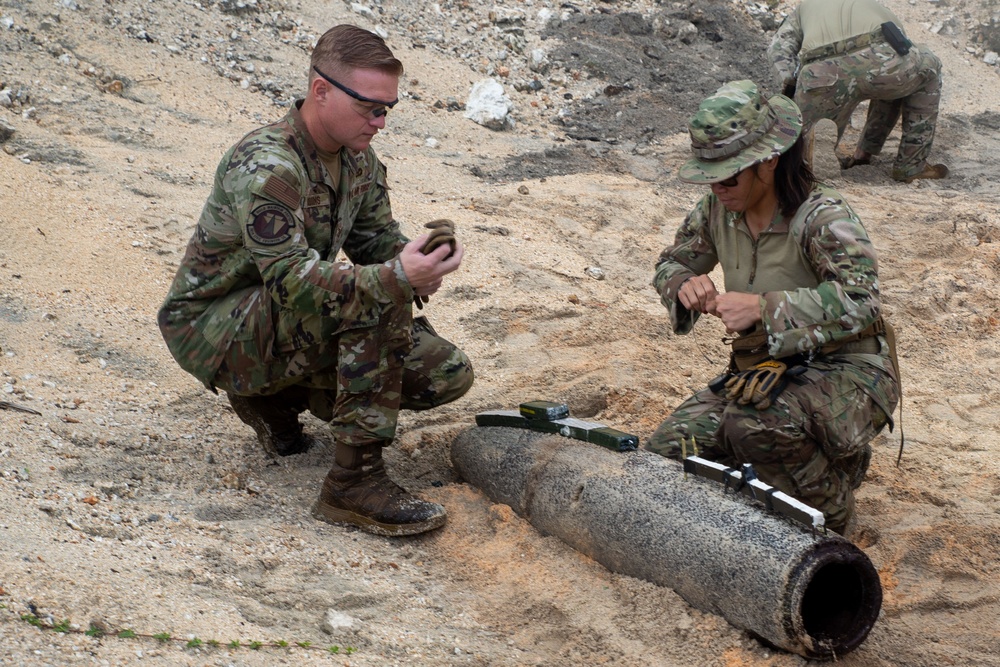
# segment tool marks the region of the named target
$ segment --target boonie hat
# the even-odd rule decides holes
[[[699,109],[689,122],[693,157],[680,168],[678,176],[681,181],[689,183],[710,184],[725,180],[743,170],[787,151],[799,137],[802,127],[801,113],[794,101],[783,95],[776,95],[767,100],[762,98],[755,83],[748,79],[726,83],[699,105]]]

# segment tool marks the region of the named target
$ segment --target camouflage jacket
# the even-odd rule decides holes
[[[336,189],[306,129],[297,105],[282,120],[250,132],[226,152],[216,171],[214,185],[157,319],[170,351],[182,367],[209,386],[234,338],[257,328],[266,357],[274,336],[268,332],[276,315],[293,320],[296,313],[341,319],[344,329],[376,322],[385,304],[406,304],[414,298],[397,255],[407,241],[391,213],[385,169],[371,148],[357,154],[342,148],[340,181]],[[337,261],[341,250],[350,261]]]
[[[740,214],[728,211],[713,194],[706,195],[688,215],[676,233],[674,245],[661,252],[652,282],[668,309],[674,333],[688,334],[701,313],[688,311],[676,298],[682,283],[691,276],[708,274],[721,262],[726,291],[760,294],[761,325],[768,335],[769,353],[775,358],[809,352],[863,330],[878,319],[880,308],[876,253],[860,220],[839,192],[818,184],[794,216],[777,220],[753,241]],[[853,355],[876,357],[868,361],[885,369],[885,360],[875,355]]]
[[[843,41],[877,29],[885,22],[893,22],[902,29],[902,24],[892,12],[875,0],[803,0],[786,18],[779,27],[768,48],[768,55],[772,66],[776,84],[779,88],[795,82],[800,68],[800,55],[821,47]]]

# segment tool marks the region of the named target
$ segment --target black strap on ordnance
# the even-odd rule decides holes
[[[478,413],[475,418],[477,426],[498,426],[518,428],[547,433],[557,434],[562,436],[595,444],[617,452],[626,452],[635,451],[638,447],[638,437],[607,426],[601,423],[589,422],[570,417],[551,420],[525,417],[520,410],[501,410]]]

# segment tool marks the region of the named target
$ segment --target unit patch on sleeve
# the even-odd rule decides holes
[[[295,226],[295,219],[292,213],[284,206],[269,203],[258,206],[251,213],[251,221],[247,226],[247,233],[249,237],[259,244],[267,246],[282,244],[291,237],[291,231]]]

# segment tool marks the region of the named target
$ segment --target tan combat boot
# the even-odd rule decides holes
[[[901,180],[905,183],[909,184],[918,179],[941,179],[949,177],[950,171],[946,165],[942,164],[933,164],[935,165],[926,164],[922,170],[916,174],[908,177],[897,179],[895,180]]]
[[[234,411],[241,421],[253,428],[264,451],[271,458],[283,457],[307,451],[316,442],[304,433],[297,416],[306,409],[306,402],[301,399],[294,387],[270,396],[241,396],[226,392],[227,396]]]
[[[385,471],[381,444],[354,447],[338,444],[335,455],[335,464],[325,478],[320,495],[311,512],[314,518],[333,524],[345,523],[354,525],[369,533],[386,536],[402,536],[419,534],[442,526],[446,520],[445,507],[416,498],[390,480]]]

